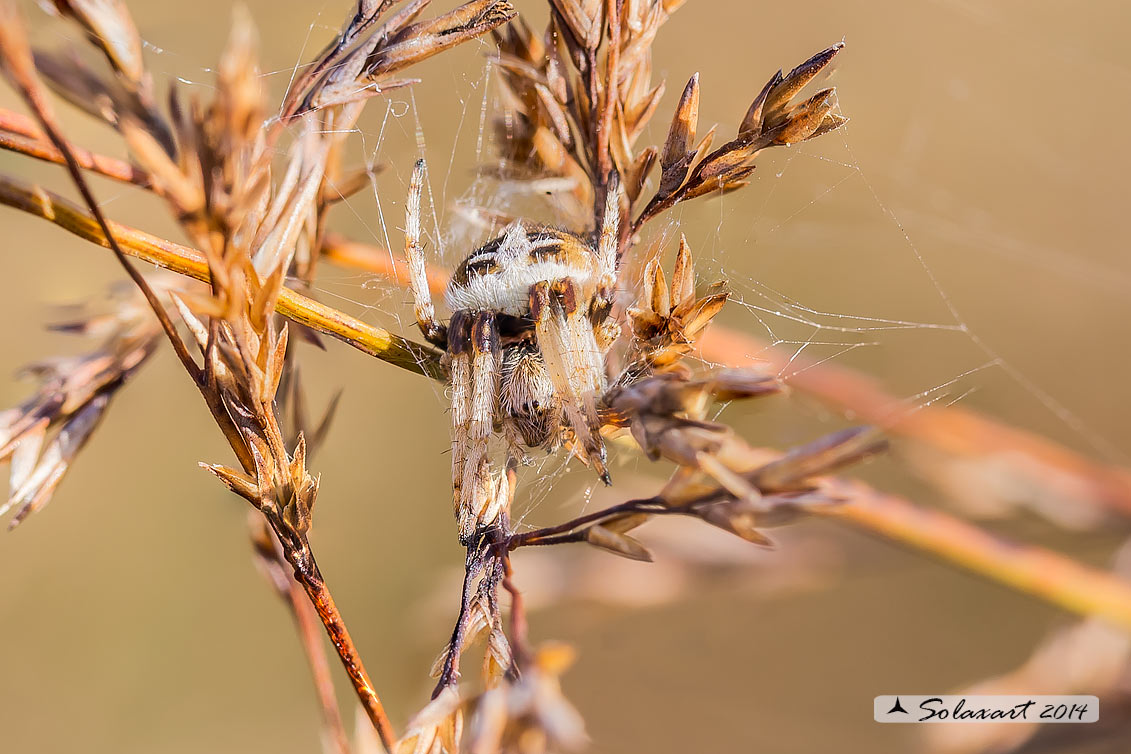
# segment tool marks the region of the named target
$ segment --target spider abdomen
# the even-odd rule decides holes
[[[492,311],[514,316],[523,316],[529,312],[529,291],[534,284],[570,278],[584,295],[589,295],[595,283],[593,255],[583,241],[575,235],[555,229],[535,227],[528,230],[520,223],[515,223],[499,236],[468,255],[455,271],[446,292],[446,301],[451,310]]]

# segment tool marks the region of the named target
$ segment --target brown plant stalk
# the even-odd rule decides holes
[[[409,371],[440,380],[445,377],[438,353],[430,347],[413,342],[340,312],[284,286],[279,295],[275,311],[291,320],[338,339],[365,353]],[[0,203],[46,220],[82,238],[104,247],[109,247],[105,234],[92,216],[70,201],[54,193],[7,176],[0,176]],[[123,253],[177,273],[205,282],[209,281],[208,265],[203,252],[158,237],[119,223],[109,222],[109,226]]]
[[[915,505],[900,497],[883,493],[859,484],[844,482],[849,501],[843,505],[815,509],[814,514],[850,524],[920,551],[929,553],[1015,589],[1080,615],[1098,617],[1131,632],[1131,583],[1115,574],[1090,567],[1048,549],[1003,538],[947,513]]]
[[[249,514],[250,535],[257,560],[264,574],[284,602],[295,621],[300,641],[310,669],[323,718],[324,737],[338,754],[350,754],[349,740],[341,716],[326,655],[324,650],[320,618],[302,588],[291,576],[287,561],[266,523],[260,517]]]
[[[66,166],[66,160],[62,152],[37,128],[17,113],[0,108],[0,149],[11,151],[43,161]],[[68,144],[77,164],[83,169],[108,178],[147,189],[153,187],[150,175],[140,167],[119,159],[89,151],[73,144]]]

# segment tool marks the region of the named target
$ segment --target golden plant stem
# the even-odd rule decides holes
[[[899,497],[878,492],[857,484],[846,483],[852,499],[843,504],[814,510],[818,515],[846,522],[959,565],[1012,588],[1081,615],[1099,617],[1131,633],[1131,584],[1113,574],[1083,565],[1072,559],[1044,548],[1004,539],[949,514],[915,505]]]
[[[296,567],[295,575],[322,623],[342,662],[357,696],[366,712],[387,752],[392,752],[396,739],[396,735],[340,614],[316,567],[314,574],[301,573]]]
[[[372,326],[287,288],[282,289],[275,311],[291,320],[338,339],[372,356],[404,369],[439,380],[446,379],[439,352],[429,347],[401,338],[386,330]],[[44,219],[84,239],[108,248],[109,244],[94,218],[73,203],[51,192],[7,176],[0,176],[0,202]],[[111,232],[126,254],[169,270],[206,282],[210,279],[205,256],[198,250],[165,240],[128,226],[110,222]]]

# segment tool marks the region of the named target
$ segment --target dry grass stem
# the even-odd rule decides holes
[[[295,322],[334,337],[363,352],[404,369],[436,379],[444,379],[444,371],[434,350],[358,320],[286,287],[282,287],[275,305],[277,313]],[[108,248],[106,237],[91,215],[57,194],[7,176],[0,176],[0,202],[46,220],[88,241]],[[110,227],[124,253],[168,270],[205,282],[210,280],[207,263],[202,252],[111,221]]]

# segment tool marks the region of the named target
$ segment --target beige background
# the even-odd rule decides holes
[[[692,204],[676,216],[711,276],[728,275],[744,303],[723,314],[731,326],[786,340],[815,341],[806,354],[831,357],[842,348],[819,343],[871,343],[836,358],[880,377],[896,394],[911,396],[959,378],[946,395],[1100,459],[1124,461],[1130,450],[1126,213],[1131,75],[1124,56],[1126,3],[976,2],[760,3],[691,0],[661,33],[656,71],[670,79],[664,114],[690,73],[702,72],[702,120],[731,130],[769,75],[844,37],[848,44],[834,78],[851,125],[802,149],[768,154],[749,189],[722,200]],[[596,751],[906,752],[915,731],[872,724],[868,711],[875,693],[941,692],[1014,667],[1048,629],[1067,619],[1049,607],[900,549],[825,525],[805,524],[782,533],[779,551],[756,554],[683,523],[641,536],[660,545],[655,566],[628,564],[571,550],[560,561],[518,557],[519,581],[535,604],[533,636],[568,640],[581,650],[565,688],[587,719]],[[0,543],[0,750],[14,752],[309,752],[318,749],[316,707],[289,618],[251,566],[241,504],[195,465],[229,458],[198,399],[168,353],[161,353],[125,391],[49,507]],[[443,394],[427,382],[335,344],[304,362],[316,401],[345,387],[343,406],[325,451],[312,464],[323,476],[314,536],[320,562],[398,725],[428,698],[427,668],[450,628],[460,556],[450,519]],[[420,124],[437,197],[477,199],[472,175],[488,48],[472,45],[420,67],[423,84],[371,105],[354,148],[388,165],[377,184],[393,240]],[[30,387],[9,377],[19,365],[81,345],[40,330],[58,305],[92,296],[122,275],[108,254],[4,208],[0,404],[16,404]],[[230,18],[226,0],[132,3],[156,75],[205,96]],[[294,64],[320,48],[345,15],[348,2],[249,1],[263,36],[263,66],[277,98]],[[842,425],[804,400],[777,399],[725,413],[753,441],[788,446]],[[326,269],[320,296],[382,325],[406,331],[407,296],[353,273]],[[527,520],[548,525],[585,505],[586,475],[555,476],[552,490],[534,474],[524,490],[539,501]],[[1103,563],[1119,532],[1066,534],[1028,517],[1001,528]],[[904,329],[840,333],[863,322],[821,314],[819,330],[750,308],[774,308],[758,286],[763,283],[817,311],[918,324]],[[97,189],[112,217],[158,233],[177,233],[156,203],[102,182]],[[931,505],[941,501],[892,458],[868,467],[869,480]],[[363,195],[337,214],[338,228],[360,239],[382,238],[372,197]],[[615,470],[621,495],[648,488],[662,473],[629,460]],[[0,169],[65,187],[63,172],[2,153]],[[94,148],[116,151],[113,135],[72,116],[71,137]],[[73,34],[29,8],[38,42],[63,45]],[[826,706],[820,721],[794,707],[799,698]],[[651,135],[660,140],[667,116],[661,114]],[[542,4],[518,3],[541,19]]]

